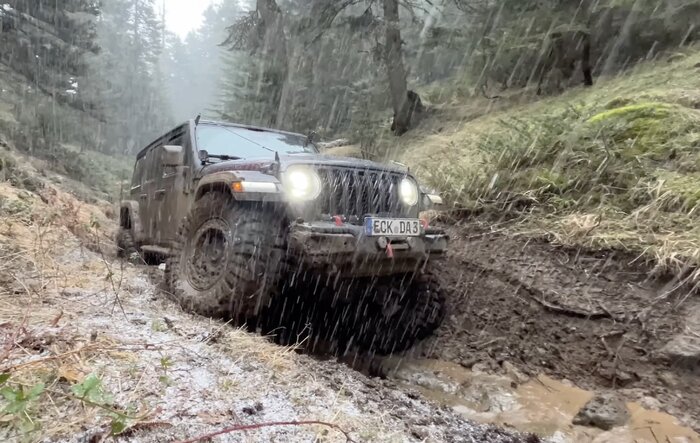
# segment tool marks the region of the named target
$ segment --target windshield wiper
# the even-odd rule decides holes
[[[204,160],[204,161],[208,161],[210,159],[216,159],[224,161],[235,160],[239,160],[243,159],[241,157],[233,156],[222,154],[223,155],[215,154],[207,154]]]

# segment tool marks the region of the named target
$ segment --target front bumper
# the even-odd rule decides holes
[[[442,256],[447,250],[449,238],[442,229],[428,227],[422,236],[416,237],[402,237],[398,238],[372,237],[365,235],[363,226],[349,224],[337,225],[331,222],[315,222],[313,223],[295,223],[290,227],[289,244],[290,250],[305,268],[337,274],[345,277],[384,276],[415,271],[424,265],[426,261]]]

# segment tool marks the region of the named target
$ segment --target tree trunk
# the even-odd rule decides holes
[[[288,49],[288,42],[284,30],[284,18],[281,10],[275,0],[257,0],[256,5],[257,12],[261,20],[264,31],[263,52],[267,61],[266,69],[271,78],[278,82],[274,86],[276,90],[272,94],[276,102],[277,114],[274,120],[277,127],[284,126],[289,100],[289,93],[288,80],[290,63]]]
[[[411,129],[411,121],[415,110],[422,106],[419,95],[407,89],[406,72],[402,56],[399,11],[399,0],[383,0],[386,38],[386,43],[384,55],[388,76],[390,92],[394,115],[392,129],[395,135],[401,135]]]

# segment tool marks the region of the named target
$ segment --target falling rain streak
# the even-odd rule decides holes
[[[5,344],[0,354],[0,438],[63,442],[88,429],[103,431],[80,438],[153,431],[144,441],[164,441],[153,422],[177,429],[168,438],[204,440],[230,423],[253,427],[249,436],[305,441],[321,439],[314,430],[260,430],[278,426],[297,426],[344,401],[342,410],[313,422],[329,428],[327,437],[363,441],[601,441],[699,441],[700,288],[700,54],[700,0],[218,0],[192,21],[202,24],[184,36],[165,21],[178,2],[151,0],[0,0],[0,213],[4,223],[0,241],[0,338]],[[263,372],[270,381],[296,364],[304,399],[296,407],[289,384],[274,385],[273,393],[236,391],[231,383],[265,389],[245,372]],[[91,413],[60,430],[62,409]],[[149,364],[122,365],[115,349],[144,357]],[[320,367],[319,388],[299,375]],[[145,400],[161,395],[170,402],[164,411]],[[89,286],[69,289],[72,272]],[[159,386],[163,392],[134,393],[141,385]],[[219,327],[200,341],[191,331]],[[48,309],[52,318],[33,318],[35,310]],[[123,328],[130,343],[120,343],[115,328]],[[94,310],[96,295],[110,300]],[[288,348],[306,354],[289,359]]]

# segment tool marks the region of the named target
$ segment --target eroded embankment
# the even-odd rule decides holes
[[[619,251],[601,251],[594,253],[561,247],[528,238],[507,236],[493,229],[470,225],[451,227],[452,250],[440,276],[450,295],[450,314],[436,335],[413,353],[436,360],[451,362],[483,372],[509,374],[515,369],[530,378],[542,374],[593,391],[618,393],[624,401],[634,401],[677,416],[684,425],[700,430],[700,385],[698,379],[700,320],[700,298],[674,279],[653,278],[649,268],[635,260],[635,256]]]

